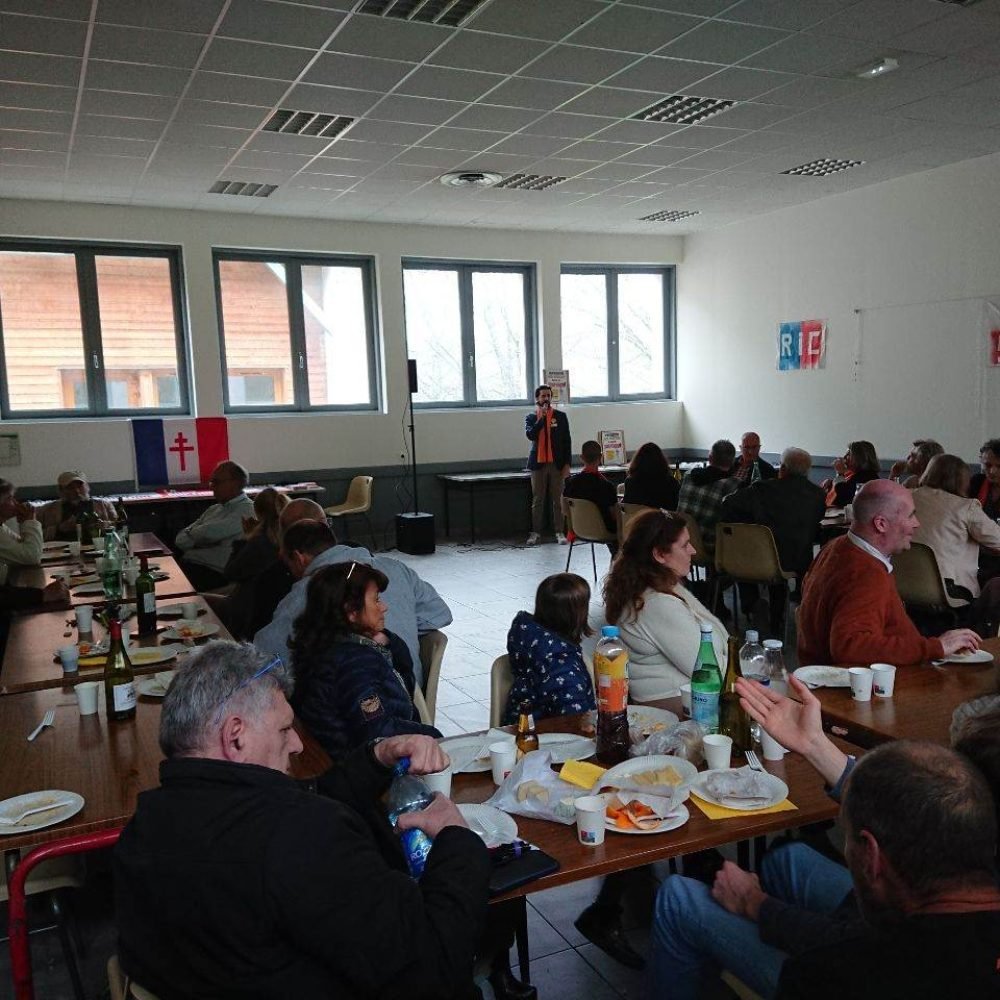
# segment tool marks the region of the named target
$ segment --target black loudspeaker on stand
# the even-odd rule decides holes
[[[408,359],[409,407],[410,420],[409,424],[413,501],[413,512],[396,515],[396,543],[399,550],[408,554],[432,554],[435,550],[435,524],[433,514],[419,511],[418,496],[417,465],[415,443],[413,395],[418,391],[417,370],[417,363],[415,359]]]

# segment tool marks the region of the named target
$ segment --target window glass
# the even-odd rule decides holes
[[[622,395],[663,393],[665,389],[664,342],[664,311],[663,276],[659,274],[637,273],[618,274],[618,293],[619,387]]]
[[[605,274],[581,274],[565,273],[561,276],[562,334],[564,362],[570,371],[570,398],[607,397],[609,388],[608,373],[608,323],[606,281]]]
[[[526,357],[524,293],[525,276],[517,272],[492,272],[475,270],[472,275],[473,328],[475,348],[476,397],[478,401],[507,401],[523,399],[526,391]]]
[[[417,360],[419,392],[414,395],[414,402],[429,403],[461,402],[464,398],[462,328],[460,313],[458,272],[453,270],[405,268],[404,274],[405,321],[408,356]]]

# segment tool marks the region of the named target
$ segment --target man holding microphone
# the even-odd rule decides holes
[[[543,384],[535,389],[536,410],[525,418],[526,437],[532,442],[527,467],[531,474],[532,498],[532,527],[526,543],[530,547],[538,544],[544,523],[544,508],[547,493],[552,505],[554,527],[558,544],[566,544],[566,537],[562,530],[563,522],[561,499],[564,481],[569,474],[572,448],[568,419],[564,413],[552,408],[552,391],[550,386]]]

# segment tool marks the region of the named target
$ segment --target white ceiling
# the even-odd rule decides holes
[[[0,0],[0,196],[178,207],[319,218],[599,232],[680,234],[715,228],[787,206],[1000,150],[1000,0],[982,0],[966,7],[926,0],[490,0],[459,29],[360,15],[353,0]],[[569,179],[545,191],[451,190],[436,183],[441,172],[457,168],[562,175]],[[699,126],[684,127],[627,120],[659,99],[677,93],[732,100],[736,105]],[[275,107],[358,117],[357,123],[335,141],[259,131]],[[865,165],[825,178],[782,175],[782,171],[820,157],[865,160]],[[218,179],[276,184],[268,199],[207,194]],[[884,55],[898,59],[900,69],[876,80],[860,80],[854,71]],[[701,212],[678,223],[641,223],[638,218],[666,209]]]

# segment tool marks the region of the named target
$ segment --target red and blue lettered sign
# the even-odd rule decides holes
[[[131,421],[133,434],[138,486],[158,487],[168,485],[202,483],[207,482],[216,464],[229,458],[227,418],[221,417],[187,419],[135,419]]]
[[[826,327],[823,321],[812,320],[780,323],[778,334],[778,369],[784,371],[806,369],[816,369],[822,367],[825,351]]]

